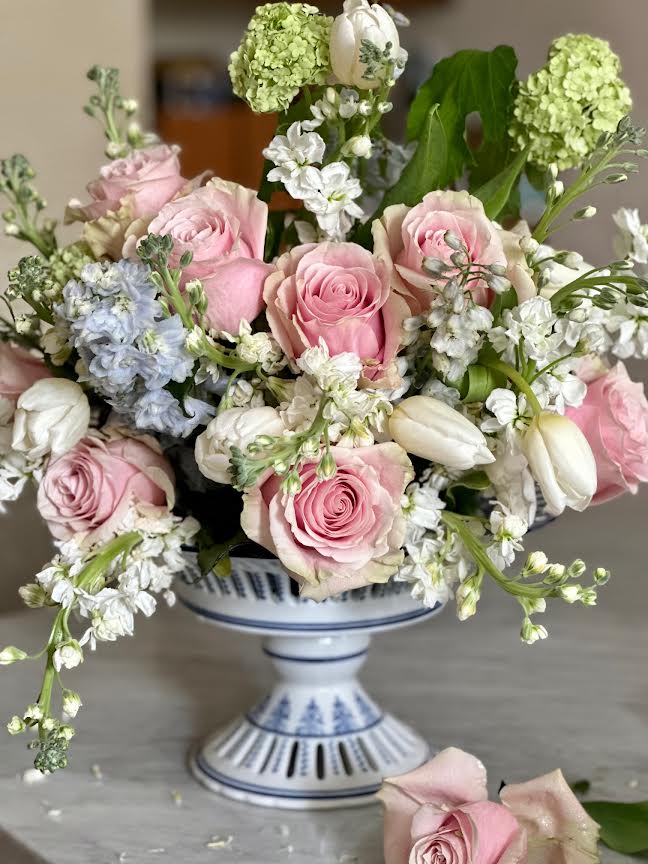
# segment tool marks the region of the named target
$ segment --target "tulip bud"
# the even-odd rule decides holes
[[[341,83],[363,90],[373,89],[381,85],[389,58],[395,63],[401,56],[401,52],[398,31],[391,16],[378,3],[371,4],[366,0],[345,0],[343,13],[336,18],[332,26],[330,41],[330,55],[332,71]],[[388,55],[383,61],[383,54],[389,44]],[[367,48],[368,44],[371,50],[372,57],[368,56]]]
[[[411,454],[454,469],[467,470],[477,465],[492,463],[495,458],[488,448],[485,436],[473,423],[457,411],[435,398],[419,395],[406,399],[396,407],[389,421],[389,429],[392,438]]]
[[[549,510],[554,515],[559,515],[567,507],[580,511],[586,509],[596,491],[597,485],[596,463],[590,445],[578,426],[567,417],[543,411],[533,419],[522,441],[522,448],[534,478],[539,484]]]

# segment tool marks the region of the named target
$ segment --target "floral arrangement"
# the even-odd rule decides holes
[[[152,615],[159,597],[173,604],[173,575],[194,563],[227,579],[231,554],[277,556],[310,599],[320,600],[370,583],[402,580],[425,606],[454,598],[461,621],[475,614],[484,579],[491,579],[522,607],[522,639],[529,644],[548,635],[536,618],[551,599],[592,605],[610,573],[577,560],[565,565],[535,551],[510,573],[536,517],[538,495],[552,515],[611,499],[648,479],[648,402],[622,363],[630,357],[648,358],[648,231],[634,211],[618,212],[617,259],[600,268],[587,265],[578,253],[548,245],[562,224],[596,215],[586,196],[599,184],[621,184],[637,167],[643,133],[626,117],[632,104],[615,55],[603,40],[573,34],[554,41],[544,68],[518,82],[514,50],[463,51],[437,64],[410,107],[404,144],[389,140],[382,129],[392,90],[406,63],[398,28],[407,20],[386,6],[348,0],[335,20],[304,3],[269,3],[258,8],[229,67],[234,90],[255,112],[278,112],[277,133],[264,151],[265,168],[258,192],[212,176],[182,177],[178,149],[159,142],[135,123],[136,104],[121,95],[117,70],[95,66],[87,76],[96,88],[84,111],[104,124],[108,162],[87,188],[89,201],[70,200],[64,221],[80,225],[78,241],[61,247],[26,158],[16,155],[0,163],[6,234],[35,248],[10,271],[0,346],[0,500],[14,501],[28,481],[38,485],[38,508],[57,544],[57,555],[19,592],[29,608],[49,608],[54,616],[47,643],[35,656],[11,645],[0,652],[2,665],[42,658],[46,666],[39,698],[8,723],[11,734],[34,730],[35,766],[46,772],[63,766],[81,699],[62,678],[100,643],[133,633],[135,614]],[[524,220],[524,189],[543,194],[544,210],[534,226]],[[476,112],[482,120],[479,146],[467,144],[465,119]],[[290,195],[289,209],[274,209],[274,192]]]

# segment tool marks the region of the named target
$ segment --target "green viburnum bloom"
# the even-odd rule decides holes
[[[281,2],[258,6],[238,49],[231,55],[229,69],[234,93],[246,101],[254,112],[263,113],[286,110],[301,88],[308,84],[323,84],[330,70],[329,53],[329,42],[332,18],[320,14],[317,8],[308,4]]]
[[[529,161],[541,168],[546,168],[553,163],[562,171],[577,166],[595,150],[598,139],[602,133],[615,131],[619,122],[632,108],[630,91],[619,76],[620,60],[606,41],[587,35],[568,34],[553,41],[550,49],[547,64],[520,84],[514,107],[514,119],[509,131],[520,150],[529,147]]]

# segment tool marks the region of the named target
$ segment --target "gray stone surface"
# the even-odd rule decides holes
[[[29,862],[16,843],[31,850],[49,864],[131,864],[227,862],[234,864],[303,864],[307,862],[377,864],[381,861],[381,821],[378,807],[314,814],[270,811],[227,802],[204,791],[187,774],[184,763],[189,745],[246,705],[263,687],[270,671],[254,637],[240,636],[197,623],[188,612],[176,608],[138,622],[136,639],[104,645],[80,669],[67,675],[67,683],[80,691],[84,701],[69,769],[35,786],[20,779],[30,757],[21,740],[0,736],[0,827],[13,839],[12,846],[0,839],[0,860],[5,864]],[[646,613],[648,594],[645,538],[647,494],[579,515],[572,513],[535,535],[535,542],[554,558],[586,557],[590,564],[611,566],[616,574],[594,610],[555,605],[547,619],[551,639],[529,648],[518,642],[519,615],[514,603],[490,589],[476,619],[459,625],[450,610],[429,624],[376,638],[363,677],[372,693],[441,748],[452,744],[475,752],[487,765],[494,794],[501,780],[519,781],[560,766],[570,780],[590,778],[594,795],[630,800],[648,798],[648,699]],[[40,668],[1,669],[0,713],[4,719],[27,704],[36,694]],[[46,628],[45,612],[22,612],[0,616],[0,642],[37,650]],[[207,848],[212,837],[233,837],[229,849]],[[104,779],[93,776],[94,764],[99,765]]]

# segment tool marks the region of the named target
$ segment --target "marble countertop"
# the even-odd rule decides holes
[[[186,756],[190,744],[244,708],[263,688],[270,670],[255,637],[239,636],[200,623],[184,609],[163,610],[150,620],[139,619],[136,639],[105,645],[67,680],[83,697],[69,769],[34,785],[24,781],[22,773],[31,761],[21,739],[0,735],[0,860],[5,864],[166,864],[207,864],[214,861],[235,864],[381,864],[381,818],[377,805],[357,810],[311,813],[271,811],[226,801],[203,790],[186,772]],[[553,559],[569,561],[579,553],[593,565],[611,566],[615,575],[594,610],[555,605],[547,619],[551,638],[530,648],[518,643],[520,617],[515,603],[489,590],[475,619],[460,625],[450,610],[426,624],[375,638],[363,678],[371,693],[441,748],[452,744],[475,752],[487,765],[494,794],[502,780],[520,781],[560,766],[569,780],[590,779],[593,795],[629,800],[648,799],[648,677],[646,673],[648,585],[644,537],[648,494],[579,515],[572,513],[533,536]],[[7,719],[35,698],[40,669],[1,669],[0,714]],[[47,612],[26,611],[0,617],[0,642],[34,650],[41,646]],[[217,842],[232,837],[224,847]]]

